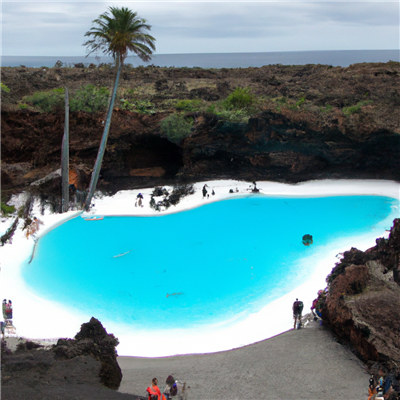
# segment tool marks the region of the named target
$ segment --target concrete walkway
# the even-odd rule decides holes
[[[168,375],[172,374],[174,378],[186,383],[186,400],[258,400],[262,399],[275,400],[326,400],[341,399],[364,400],[368,397],[368,375],[360,361],[349,351],[336,342],[330,333],[317,322],[312,321],[304,329],[292,330],[270,339],[238,349],[216,353],[199,355],[187,355],[161,358],[117,357],[123,373],[123,379],[119,391],[143,396],[153,377],[158,377],[160,390],[164,390],[164,383]]]

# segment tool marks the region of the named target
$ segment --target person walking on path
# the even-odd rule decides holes
[[[293,329],[296,329],[296,325],[298,322],[300,327],[302,313],[303,307],[303,302],[298,300],[298,298],[296,298],[296,300],[293,304],[292,310],[293,308],[294,327]]]
[[[166,398],[161,392],[157,385],[159,383],[158,382],[157,378],[153,378],[152,381],[152,386],[147,388],[146,390],[148,393],[148,400],[167,400]]]

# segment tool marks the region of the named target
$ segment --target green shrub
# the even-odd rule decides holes
[[[109,99],[110,94],[108,88],[104,87],[100,87],[98,88],[93,85],[89,85],[77,90],[70,100],[70,111],[80,111],[91,112],[102,111],[106,109],[108,105]]]
[[[10,90],[6,85],[1,82],[1,92],[9,93],[10,91]]]
[[[373,103],[373,101],[369,100],[365,101],[361,101],[357,103],[357,104],[353,106],[345,107],[342,109],[344,114],[347,116],[349,116],[355,113],[357,113],[361,112],[362,107],[369,104]]]
[[[1,202],[1,214],[4,216],[9,216],[9,215],[14,213],[15,211],[15,206],[9,206],[7,205],[3,202]]]
[[[44,92],[37,92],[30,96],[26,96],[23,98],[24,102],[33,106],[36,107],[43,112],[50,112],[57,108],[62,108],[64,105],[64,91],[63,87],[58,89],[54,89],[50,91]]]
[[[187,119],[181,114],[172,114],[161,121],[160,126],[161,132],[167,136],[170,141],[175,142],[179,142],[190,134],[193,125],[193,121],[191,118]]]
[[[229,95],[223,102],[224,107],[228,110],[248,109],[255,104],[256,100],[254,95],[250,92],[250,88],[246,87],[245,88],[237,87],[234,92]]]
[[[182,100],[178,101],[175,105],[176,110],[181,111],[187,112],[191,112],[200,110],[203,104],[203,101],[199,99],[196,99],[192,100]]]
[[[247,122],[249,118],[249,115],[247,111],[242,109],[238,109],[240,110],[222,110],[218,112],[216,112],[216,115],[223,120],[231,122]]]
[[[122,109],[126,110],[143,114],[151,115],[155,113],[155,105],[149,101],[144,101],[135,99],[133,102],[123,99],[121,99],[122,107]]]
[[[55,64],[54,67],[56,68],[60,68],[64,66],[64,63],[62,61],[58,60]]]
[[[18,103],[18,107],[21,109],[27,109],[28,107],[28,105],[24,103],[20,103],[19,105]]]

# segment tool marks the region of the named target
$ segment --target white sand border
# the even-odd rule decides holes
[[[133,330],[128,326],[118,325],[97,315],[108,331],[114,333],[120,340],[118,351],[120,355],[156,357],[180,354],[206,353],[231,349],[250,344],[273,336],[292,328],[291,304],[296,296],[305,302],[305,313],[319,289],[326,287],[325,279],[338,260],[336,255],[353,247],[363,250],[374,246],[376,237],[387,237],[389,229],[394,218],[399,218],[400,194],[400,186],[399,182],[380,180],[321,180],[291,185],[272,182],[257,182],[257,187],[263,195],[318,197],[337,195],[374,195],[391,197],[398,201],[389,219],[384,221],[385,229],[335,243],[335,248],[321,249],[322,256],[314,261],[318,264],[316,271],[307,282],[284,296],[270,303],[257,313],[236,321],[225,321],[220,324],[199,329],[185,329],[163,330],[152,332],[141,330]],[[36,338],[74,337],[81,325],[93,316],[89,313],[78,310],[73,311],[66,306],[43,299],[32,293],[23,280],[21,274],[21,267],[31,255],[34,247],[33,238],[26,239],[19,226],[14,236],[12,245],[8,244],[1,248],[2,298],[12,299],[14,307],[14,323],[20,336]],[[141,216],[158,215],[183,211],[214,201],[219,201],[238,196],[253,195],[250,190],[254,186],[249,182],[227,180],[194,183],[195,194],[182,199],[176,207],[172,206],[167,211],[157,212],[148,207],[152,188],[137,190],[121,191],[110,197],[97,198],[93,201],[94,207],[86,214],[95,215]],[[34,211],[45,227],[41,232],[42,236],[50,230],[69,219],[82,213],[70,212],[63,214],[51,214],[47,212],[42,217],[36,204]],[[136,196],[140,191],[144,198],[144,207],[135,207]],[[210,197],[203,199],[201,189],[206,183]],[[4,232],[4,225],[9,225],[10,221],[4,221],[0,227]],[[216,196],[210,195],[213,188]],[[17,204],[19,200],[16,198],[12,200]],[[235,193],[228,193],[231,188]]]

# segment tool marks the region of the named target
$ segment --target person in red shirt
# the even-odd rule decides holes
[[[148,400],[166,400],[166,398],[161,392],[157,385],[159,383],[158,382],[157,378],[153,378],[152,381],[152,387],[148,387],[146,390],[148,393]]]

